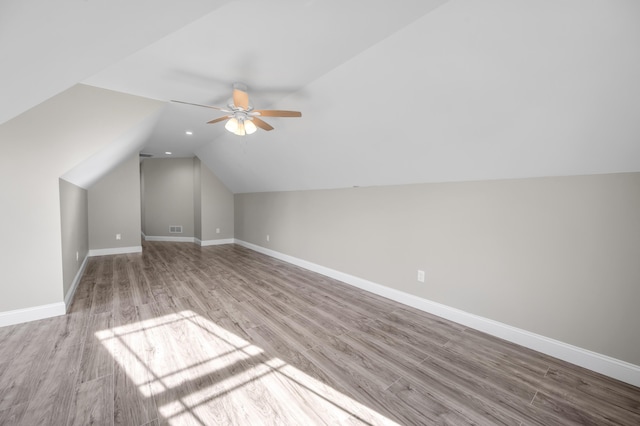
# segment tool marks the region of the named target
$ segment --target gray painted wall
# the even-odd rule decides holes
[[[19,116],[0,125],[0,143],[4,152],[0,156],[0,193],[4,202],[0,212],[0,222],[6,225],[0,244],[0,266],[2,273],[0,284],[0,312],[36,307],[63,302],[63,284],[59,177],[107,145],[162,106],[161,102],[82,85],[78,85],[48,100]],[[34,243],[39,254],[37,268],[33,264]]]
[[[201,235],[200,239],[204,241],[220,239],[228,239],[234,237],[234,196],[206,165],[196,158],[196,168],[199,169],[201,217]],[[216,230],[220,231],[218,234]]]
[[[145,159],[142,163],[144,230],[145,235],[155,237],[194,237],[203,241],[234,238],[234,196],[205,164],[196,157],[190,158]],[[170,225],[183,225],[183,234],[168,233]]]
[[[194,237],[194,183],[193,158],[148,158],[142,161],[142,172],[144,176],[144,190],[145,236],[184,237]],[[183,226],[183,233],[169,233],[170,226],[179,226]]]
[[[62,260],[63,278],[63,295],[66,298],[75,277],[88,253],[89,247],[88,218],[88,195],[87,190],[74,185],[62,179],[59,180],[60,202],[61,232]]]
[[[144,175],[142,172],[142,168],[139,164],[140,174],[139,178],[140,180],[140,188],[141,222],[141,229],[143,234],[146,235],[146,230],[145,226],[146,222],[145,219],[146,215],[145,208],[145,192]]]
[[[140,186],[140,165],[138,154],[134,154],[120,165],[89,188],[88,195],[89,227],[89,249],[100,249],[130,247],[141,246],[141,209]],[[120,234],[121,240],[116,240],[116,234]]]
[[[640,261],[640,173],[457,183],[427,184],[330,190],[240,194],[235,195],[235,234],[236,238],[475,314],[635,364],[640,366],[640,346],[637,339],[637,326],[640,322]],[[417,269],[426,270],[426,283],[417,282]]]
[[[194,187],[194,236],[202,241],[202,196],[201,169],[203,166],[200,160],[196,157],[194,157],[194,162],[193,173],[194,179],[193,183]]]

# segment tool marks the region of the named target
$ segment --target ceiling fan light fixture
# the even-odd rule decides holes
[[[244,122],[243,120],[237,120],[237,124],[238,123],[236,131],[234,132],[236,135],[243,136],[246,134]]]
[[[236,132],[238,129],[238,120],[234,117],[233,117],[229,119],[225,125],[225,129],[229,131],[229,132],[236,133]]]
[[[302,117],[300,111],[276,110],[255,110],[249,99],[246,85],[239,83],[234,83],[233,88],[233,94],[227,105],[227,109],[215,106],[199,104],[181,101],[171,101],[173,102],[214,109],[227,113],[227,115],[208,121],[207,124],[215,124],[226,120],[225,127],[226,130],[237,135],[242,136],[255,133],[258,128],[266,131],[270,131],[274,129],[271,125],[264,121],[259,117],[263,116],[268,117]]]
[[[244,123],[244,128],[246,132],[246,134],[253,134],[257,129],[256,125],[250,120],[245,120]]]

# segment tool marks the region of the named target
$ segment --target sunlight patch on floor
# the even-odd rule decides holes
[[[206,425],[214,423],[246,424],[279,423],[285,424],[361,422],[365,424],[397,424],[373,410],[278,358],[272,357],[263,350],[206,318],[191,311],[184,311],[96,332],[95,335],[125,371],[128,377],[144,397],[155,399],[159,413],[170,425],[195,424]]]

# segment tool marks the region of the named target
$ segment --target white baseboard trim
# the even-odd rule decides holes
[[[93,249],[89,250],[88,256],[90,257],[108,255],[124,254],[133,253],[142,253],[142,246],[132,246],[130,247],[111,248],[101,249]]]
[[[0,327],[23,323],[57,316],[64,315],[66,312],[66,307],[64,301],[50,304],[15,310],[3,312],[0,312]]]
[[[89,256],[89,253],[87,253],[78,271],[66,296],[64,301],[65,305],[65,313],[70,306],[79,283],[80,282],[87,264]]]
[[[489,319],[397,290],[351,275],[244,241],[235,239],[235,243],[255,251],[338,280],[367,291],[438,316],[537,351],[602,374],[632,385],[640,387],[640,366],[636,365],[572,345]]]
[[[195,243],[201,246],[208,246],[219,245],[232,244],[236,241],[233,238],[227,239],[203,240],[205,241],[196,238]]]
[[[145,241],[150,241],[173,242],[190,242],[195,243],[196,239],[193,237],[185,237],[163,236],[144,236]]]

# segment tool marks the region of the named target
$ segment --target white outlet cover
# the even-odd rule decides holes
[[[425,272],[422,270],[418,270],[417,275],[417,280],[420,282],[425,282]]]

